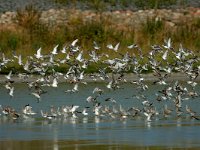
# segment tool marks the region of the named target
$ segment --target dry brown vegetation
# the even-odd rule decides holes
[[[101,18],[95,21],[85,21],[80,17],[73,18],[69,19],[68,23],[64,25],[56,26],[49,26],[41,22],[39,18],[40,18],[41,12],[40,12],[32,6],[28,6],[25,10],[20,10],[17,12],[16,21],[18,23],[13,26],[9,27],[2,27],[0,32],[0,51],[7,53],[10,53],[10,51],[15,50],[23,55],[30,55],[34,53],[40,47],[42,47],[44,52],[48,53],[55,45],[59,44],[59,48],[61,48],[75,39],[78,38],[81,46],[86,50],[91,49],[93,45],[92,42],[95,41],[102,47],[102,50],[106,50],[105,46],[109,43],[113,43],[120,42],[120,50],[125,53],[127,45],[134,43],[138,44],[143,50],[143,51],[148,52],[150,46],[154,44],[158,44],[159,45],[163,44],[164,39],[171,37],[173,42],[173,45],[178,47],[181,42],[186,47],[195,51],[200,49],[200,19],[194,19],[193,21],[185,23],[186,22],[181,23],[177,26],[175,28],[167,26],[162,20],[158,20],[155,18],[149,18],[145,23],[141,23],[140,28],[135,28],[132,26],[118,26],[109,20],[109,18]]]

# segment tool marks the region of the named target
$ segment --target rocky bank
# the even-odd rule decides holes
[[[114,11],[107,11],[101,12],[101,13],[90,10],[70,9],[64,8],[66,9],[52,9],[40,11],[41,15],[40,16],[40,21],[45,24],[52,26],[63,25],[68,24],[68,23],[71,19],[75,19],[80,17],[83,21],[92,21],[99,20],[103,18],[109,20],[111,23],[116,25],[120,27],[133,25],[131,26],[137,27],[141,22],[145,22],[148,18],[154,18],[157,20],[161,20],[167,25],[171,27],[175,27],[180,25],[178,24],[182,24],[185,22],[189,22],[196,18],[200,18],[200,8],[188,7],[190,8],[180,9],[163,9],[153,10],[155,9],[147,10],[142,10],[134,11],[126,10],[122,11],[118,10]],[[0,16],[0,25],[3,26],[9,27],[9,25],[13,25],[18,23],[18,20],[16,18],[17,11],[6,11],[8,12],[1,13]]]

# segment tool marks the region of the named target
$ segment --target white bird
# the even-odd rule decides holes
[[[99,57],[97,55],[95,51],[91,51],[91,53],[89,53],[90,56],[92,60],[90,61],[97,62],[99,61]]]
[[[58,87],[58,83],[57,78],[54,78],[53,81],[52,85],[50,86],[54,87]]]
[[[109,59],[105,61],[104,62],[110,65],[114,65],[116,62],[117,61],[113,59]]]
[[[110,67],[116,70],[118,70],[123,69],[126,65],[126,63],[116,62],[116,64],[112,67]]]
[[[99,50],[100,48],[96,42],[94,41],[93,40],[94,48],[95,50]]]
[[[146,100],[141,103],[145,106],[150,106],[154,103],[151,103],[147,100]]]
[[[100,104],[101,103],[97,103],[95,106],[94,111],[95,116],[100,116],[100,111],[102,107]]]
[[[29,68],[29,61],[27,60],[24,66],[23,65],[24,70],[29,72],[30,71]]]
[[[123,108],[121,104],[119,106],[119,111],[121,118],[127,118],[128,116],[128,115],[127,111]]]
[[[83,51],[81,51],[76,58],[77,61],[82,62],[85,60],[82,58],[83,54]]]
[[[12,70],[10,70],[9,74],[5,76],[8,80],[11,80]]]
[[[80,107],[76,105],[73,105],[70,110],[70,111],[72,114],[76,112],[75,111]]]
[[[6,54],[2,53],[2,59],[3,63],[0,64],[4,64],[4,65],[8,63],[10,61],[14,61],[10,59],[6,59],[5,56],[5,55]]]
[[[10,113],[10,109],[12,108],[9,107],[3,108],[1,104],[0,107],[0,109],[3,114],[4,115],[8,115]]]
[[[78,92],[79,91],[78,88],[78,83],[76,83],[73,88],[73,89],[65,91],[67,93],[71,92],[72,93]]]
[[[68,52],[65,59],[68,60],[70,60],[70,52]]]
[[[83,80],[84,78],[84,71],[82,71],[79,76],[78,78],[79,80]]]
[[[117,43],[113,50],[117,52],[119,47],[120,43]]]
[[[96,87],[95,89],[94,87],[93,94],[95,93],[98,93],[100,96],[103,92],[103,90],[98,87]]]
[[[148,118],[145,120],[150,121],[152,121],[151,118],[153,114],[150,112],[151,113],[144,112],[144,115]]]
[[[7,82],[5,85],[5,88],[8,90],[12,89],[11,88],[11,82]]]
[[[114,48],[112,44],[108,44],[107,47],[107,48],[112,49]]]
[[[55,118],[55,116],[51,115],[47,114],[49,113],[44,113],[41,109],[41,114],[43,118],[47,118],[47,119],[51,120]]]
[[[19,55],[18,59],[18,63],[20,66],[23,65],[21,55]]]
[[[41,99],[40,94],[35,92],[30,93],[35,96],[37,99],[38,104]]]
[[[168,51],[167,49],[162,56],[162,59],[165,60],[167,59]]]
[[[88,61],[84,61],[82,66],[80,66],[84,69],[86,69],[88,66]]]
[[[50,63],[54,64],[55,63],[54,60],[54,55],[52,55],[54,54],[50,55],[49,60]]]
[[[139,47],[135,44],[132,44],[126,47],[129,49],[135,48]]]
[[[108,43],[107,48],[114,50],[116,52],[117,52],[119,47],[120,43],[117,43],[115,46],[115,47],[111,44],[109,44]]]
[[[113,103],[117,103],[115,99],[111,98],[106,98],[105,101],[109,101]]]
[[[97,102],[96,99],[98,97],[94,97],[90,96],[88,98],[87,96],[86,102],[91,103],[96,103]]]
[[[44,58],[43,57],[41,54],[41,46],[37,51],[37,53],[33,55],[38,59]]]
[[[73,92],[75,92],[79,91],[78,88],[78,84],[77,82],[74,86],[73,90],[72,88]]]
[[[169,49],[171,48],[171,38],[170,38],[166,41],[165,39],[165,45],[163,45],[164,48]]]
[[[187,81],[187,84],[192,85],[190,86],[195,87],[198,83],[194,81]]]
[[[30,116],[37,114],[33,111],[32,112],[32,107],[28,104],[29,105],[25,105],[24,108],[25,109],[22,109],[23,114],[27,115],[31,115]]]
[[[56,45],[51,53],[54,55],[55,55],[59,54],[57,53],[57,49],[59,45]]]
[[[61,53],[65,54],[66,52],[66,47],[65,45],[61,51]]]
[[[87,108],[84,108],[82,112],[82,113],[84,116],[88,116],[90,114],[87,112]]]
[[[110,81],[107,85],[106,87],[109,89],[112,89],[113,81]]]
[[[73,46],[74,47],[78,41],[78,39],[74,40],[71,44],[71,46]]]
[[[14,95],[13,96],[14,92],[14,87],[11,87],[9,93],[9,94],[12,98]]]

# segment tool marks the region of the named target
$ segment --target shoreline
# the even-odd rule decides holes
[[[172,73],[166,80],[167,82],[176,81],[189,81],[189,79],[185,74],[179,73]],[[31,75],[25,80],[21,79],[17,76],[12,76],[12,80],[16,83],[31,82],[36,81],[40,75]],[[111,80],[112,79],[111,74],[108,74],[109,78],[107,81],[104,81],[99,78],[100,77],[94,78],[97,80],[93,80],[89,75],[85,75],[83,80],[81,81],[88,82],[106,82]],[[147,74],[141,74],[141,77],[144,78],[144,81],[149,82],[153,82],[158,80],[159,79],[152,74],[154,73],[149,73]],[[135,81],[139,80],[139,79],[138,75],[131,73],[129,73],[124,75],[124,79],[128,82]],[[5,75],[0,74],[0,83],[4,83],[6,80]],[[61,83],[67,82],[68,80],[63,78],[63,76],[61,76],[60,78],[59,76],[58,82]],[[194,80],[197,82],[199,82],[200,80],[200,76],[199,76]],[[96,75],[98,74],[94,74],[92,75]],[[118,75],[115,76],[118,77]],[[52,77],[51,80],[52,82]]]

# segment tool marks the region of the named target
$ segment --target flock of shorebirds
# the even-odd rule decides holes
[[[67,84],[74,84],[73,88],[65,91],[65,93],[72,93],[79,94],[79,84],[87,84],[85,79],[86,77],[93,81],[100,80],[105,83],[105,88],[112,90],[119,90],[122,84],[128,82],[131,84],[137,85],[137,93],[133,93],[133,97],[141,101],[141,106],[131,106],[126,109],[113,98],[111,97],[105,99],[105,104],[102,104],[101,95],[105,94],[103,88],[95,87],[92,92],[93,94],[86,99],[88,105],[83,108],[77,105],[63,106],[56,108],[52,106],[49,112],[45,112],[42,110],[36,113],[30,104],[25,105],[21,111],[16,111],[12,106],[0,106],[1,111],[0,112],[1,116],[5,116],[10,119],[28,118],[33,117],[38,114],[47,119],[65,118],[69,117],[75,119],[81,117],[86,117],[90,116],[116,118],[143,117],[145,120],[150,121],[159,116],[167,117],[174,113],[177,117],[188,116],[199,121],[198,115],[191,107],[184,103],[184,101],[193,99],[199,97],[199,94],[196,89],[198,76],[200,72],[200,68],[199,64],[200,60],[199,56],[192,51],[184,48],[180,45],[177,49],[172,47],[171,38],[165,40],[163,45],[152,45],[148,53],[144,54],[142,50],[138,45],[134,44],[127,46],[125,54],[120,52],[120,43],[115,44],[117,45],[108,44],[106,48],[107,52],[102,52],[102,48],[95,42],[94,43],[93,50],[85,52],[78,44],[78,39],[60,49],[57,44],[49,54],[42,54],[42,48],[39,48],[33,56],[27,56],[26,59],[19,55],[13,54],[12,58],[7,58],[2,52],[2,56],[0,59],[0,70],[2,70],[13,64],[17,65],[21,68],[20,72],[13,69],[4,77],[5,79],[4,86],[8,92],[8,95],[12,98],[15,92],[15,86],[13,76],[18,76],[21,81],[27,83],[27,86],[30,90],[31,96],[34,96],[38,103],[42,102],[42,95],[49,92],[44,90],[46,86],[54,88],[59,87],[59,80],[64,79]],[[151,84],[160,84],[162,88],[157,90],[155,94],[156,99],[152,101],[144,94],[149,88],[142,74],[149,71],[153,73],[155,79]],[[177,72],[185,75],[186,79],[184,83],[177,80],[168,80],[173,72]],[[131,73],[136,75],[138,79],[129,79],[129,82],[126,78],[126,73]],[[94,73],[90,73],[86,74],[85,72],[90,69],[90,66],[95,66],[98,71]],[[65,73],[57,72],[56,68],[65,66]],[[156,103],[162,103],[163,108],[158,111],[156,107]],[[36,75],[37,78],[33,81],[28,80],[32,75]],[[174,107],[170,108],[166,105],[169,101],[173,103]]]

